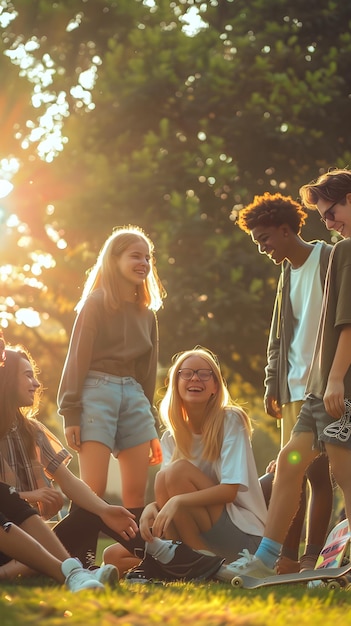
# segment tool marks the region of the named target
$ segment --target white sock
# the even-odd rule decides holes
[[[173,559],[177,544],[175,544],[170,540],[165,540],[158,538],[154,538],[152,542],[146,542],[145,548],[147,553],[152,556],[156,558],[162,563],[167,564]]]

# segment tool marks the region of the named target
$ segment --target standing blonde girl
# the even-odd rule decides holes
[[[106,488],[110,453],[118,458],[121,475],[123,503],[138,516],[144,504],[149,464],[158,464],[162,457],[152,408],[156,377],[158,349],[158,334],[156,312],[161,306],[165,293],[158,277],[153,258],[154,246],[146,234],[136,225],[115,229],[103,246],[85,284],[82,296],[76,308],[78,313],[74,326],[58,392],[59,413],[63,416],[67,444],[79,453],[80,476],[98,495],[103,496]]]

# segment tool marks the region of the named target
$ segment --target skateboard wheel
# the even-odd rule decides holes
[[[326,586],[329,590],[333,590],[340,589],[340,585],[338,581],[329,581],[326,585]]]
[[[243,586],[243,581],[241,577],[240,576],[236,576],[231,580],[231,584],[233,587],[237,587],[242,588]]]

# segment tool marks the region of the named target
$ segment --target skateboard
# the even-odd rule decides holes
[[[347,574],[351,574],[351,563],[338,568],[331,567],[331,568],[326,567],[317,569],[303,571],[298,573],[274,575],[263,578],[255,578],[247,575],[235,576],[230,583],[234,587],[246,589],[257,589],[270,586],[286,584],[291,584],[306,583],[317,580],[323,581],[328,589],[333,589],[342,588],[346,589],[351,588],[351,584]]]
[[[341,587],[345,589],[351,588],[350,573],[351,575],[351,562],[344,563],[345,559],[350,560],[350,547],[351,535],[349,528],[348,520],[346,519],[337,524],[330,532],[318,558],[315,569],[292,574],[274,575],[263,578],[257,578],[246,575],[238,576],[233,577],[231,583],[233,587],[240,587],[246,589],[257,589],[263,587],[284,584],[310,583],[309,586],[314,587],[313,583],[320,582],[324,583],[327,588],[332,589]]]
[[[344,558],[351,555],[347,554],[347,552],[350,548],[350,540],[351,536],[347,518],[337,524],[330,532],[327,538],[324,546],[319,555],[316,565],[316,569],[332,567],[337,568],[343,565]]]

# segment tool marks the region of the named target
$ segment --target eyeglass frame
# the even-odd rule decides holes
[[[184,368],[178,370],[177,375],[183,380],[187,381],[191,381],[193,378],[195,374],[196,374],[199,379],[203,382],[206,382],[210,380],[211,376],[215,375],[214,374],[213,370],[208,368],[200,368],[196,370],[195,370],[191,368]],[[191,375],[189,378],[183,378],[182,373],[187,370],[193,373]],[[206,378],[204,378],[198,373],[201,372],[206,372],[205,377],[206,375]],[[207,378],[207,373],[208,373],[208,377]]]
[[[336,201],[324,212],[323,216],[320,217],[320,221],[325,225],[326,225],[327,220],[335,222],[335,213],[333,213],[332,209],[343,200],[345,196],[342,197],[342,198]],[[330,218],[328,214],[332,216]]]

